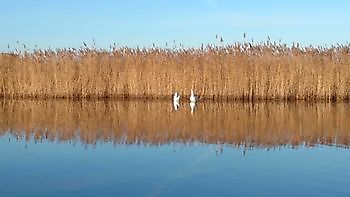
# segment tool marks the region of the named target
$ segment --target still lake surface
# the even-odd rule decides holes
[[[171,102],[159,101],[78,101],[56,100],[45,101],[15,100],[2,100],[0,106],[0,196],[350,196],[350,103],[281,103],[277,102],[259,103],[199,103],[192,112],[188,103],[183,103],[176,111]]]

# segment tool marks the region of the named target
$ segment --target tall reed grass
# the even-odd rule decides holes
[[[53,50],[37,50],[30,52],[10,52],[0,54],[0,97],[15,98],[114,98],[118,97],[127,98],[169,98],[176,90],[182,95],[188,95],[192,87],[202,100],[203,99],[277,100],[348,100],[350,93],[350,45],[340,45],[329,47],[302,47],[298,45],[288,46],[286,44],[274,43],[268,41],[263,43],[235,43],[230,45],[220,46],[209,45],[198,48],[142,48],[112,47],[108,49],[97,49],[93,47],[70,48]]]

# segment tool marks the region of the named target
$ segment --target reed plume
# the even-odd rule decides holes
[[[226,100],[348,100],[350,91],[350,45],[340,45],[329,47],[302,47],[298,45],[289,46],[268,41],[260,44],[248,43],[235,43],[230,45],[220,46],[209,45],[198,48],[143,48],[113,47],[109,50],[85,46],[78,49],[71,48],[52,50],[34,50],[33,52],[19,51],[0,54],[0,97],[14,98],[169,98],[176,90],[182,95],[188,96],[191,88],[195,89],[196,94],[200,95],[201,99]]]

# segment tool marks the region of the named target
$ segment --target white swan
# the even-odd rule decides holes
[[[179,103],[180,98],[180,94],[179,96],[178,92],[175,92],[174,97],[173,95],[173,100],[174,104],[175,102]]]
[[[180,105],[179,100],[180,102],[180,96],[176,91],[173,97],[173,102],[174,110],[177,111],[179,109]]]
[[[190,102],[196,102],[196,95],[195,97],[194,93],[192,88],[191,91]]]
[[[192,90],[191,88],[190,103],[191,114],[193,114],[195,110],[197,98],[196,97],[194,94],[193,88]]]

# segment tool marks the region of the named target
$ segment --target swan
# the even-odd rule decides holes
[[[176,112],[179,108],[180,106],[179,102],[180,100],[180,96],[176,91],[173,97],[173,105]]]
[[[179,103],[180,98],[180,94],[179,96],[178,92],[175,92],[174,97],[173,95],[173,100],[174,104],[175,102]]]
[[[195,97],[194,93],[192,88],[191,91],[190,102],[196,102],[196,95]]]

